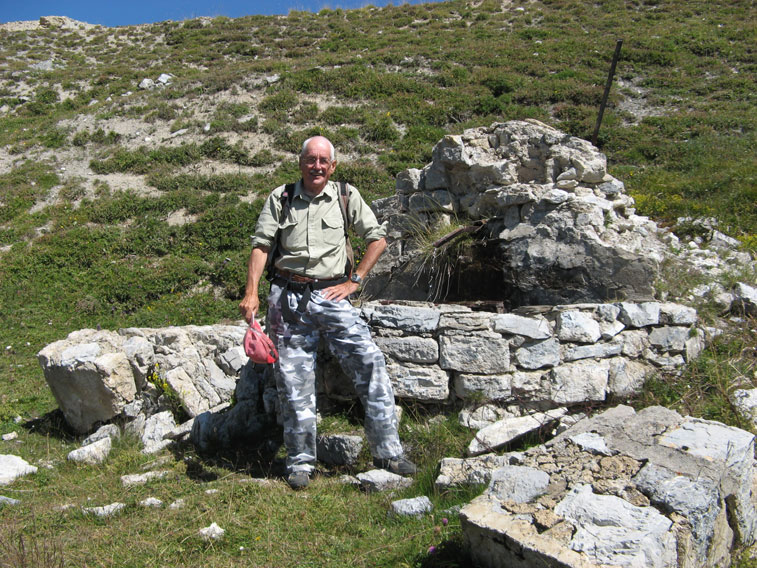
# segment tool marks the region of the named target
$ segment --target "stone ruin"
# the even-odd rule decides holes
[[[704,346],[705,332],[696,327],[697,311],[683,305],[659,302],[573,305],[503,314],[475,311],[466,306],[410,302],[372,302],[363,305],[361,311],[386,359],[398,400],[433,405],[477,401],[474,410],[464,410],[460,419],[469,427],[479,430],[505,417],[518,417],[534,410],[562,409],[625,398],[640,391],[646,377],[658,369],[673,370],[695,358]],[[79,330],[41,350],[39,356],[48,383],[69,425],[82,435],[103,422],[143,420],[168,406],[167,390],[186,417],[193,418],[230,403],[253,405],[224,413],[210,413],[201,420],[220,420],[227,426],[211,428],[215,436],[227,436],[226,443],[250,429],[249,420],[257,420],[261,428],[276,418],[276,393],[267,367],[250,364],[241,345],[247,325],[242,322],[232,325],[170,327],[161,329]],[[320,359],[319,392],[322,399],[351,400],[356,397],[350,381],[325,353]],[[218,439],[196,438],[195,443],[206,449],[225,445]],[[229,422],[229,415],[239,416],[244,423]],[[489,447],[503,446],[490,440]]]
[[[461,511],[464,533],[480,566],[717,566],[727,564],[732,543],[752,544],[755,530],[753,435],[721,424],[683,417],[664,409],[633,410],[621,406],[589,419],[582,411],[639,393],[647,376],[660,371],[675,371],[698,355],[713,330],[701,326],[694,308],[653,298],[653,282],[675,236],[658,229],[649,219],[637,216],[621,182],[607,175],[605,157],[592,146],[533,120],[494,125],[443,138],[435,147],[431,165],[399,174],[396,195],[373,204],[378,216],[389,225],[390,245],[365,287],[377,299],[361,304],[362,314],[385,355],[398,400],[449,408],[462,405],[459,421],[476,432],[465,456],[442,459],[436,483],[440,490],[463,485],[488,485],[487,490]],[[69,424],[83,435],[111,421],[142,437],[146,451],[156,451],[178,439],[189,439],[203,452],[262,442],[276,420],[277,396],[269,369],[249,363],[240,345],[246,326],[241,324],[75,332],[38,353],[45,376]],[[325,348],[319,354],[319,409],[334,401],[355,399],[351,386]],[[319,460],[334,464],[353,464],[359,453],[359,436],[319,439]],[[532,433],[560,435],[547,443],[522,453],[498,453]],[[757,291],[743,283],[729,304],[755,314]],[[177,426],[169,409],[178,409],[189,419]],[[444,234],[429,246],[423,235]]]
[[[607,173],[605,156],[589,143],[532,120],[516,121],[469,130],[458,136],[447,135],[433,149],[433,161],[421,170],[411,169],[397,175],[397,195],[373,202],[380,218],[387,221],[391,243],[365,287],[370,296],[386,299],[463,301],[485,300],[502,302],[506,310],[521,306],[652,299],[659,263],[664,259],[667,247],[660,239],[655,222],[635,214],[633,199],[624,193],[624,184]],[[460,237],[472,230],[476,238],[461,250],[451,246],[455,238],[436,248],[424,242],[424,236],[441,225],[466,227]]]

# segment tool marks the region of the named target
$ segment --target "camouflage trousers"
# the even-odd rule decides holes
[[[280,285],[272,283],[268,299],[269,330],[279,352],[279,361],[274,365],[284,430],[284,440],[287,450],[287,470],[312,472],[316,459],[316,404],[315,381],[316,352],[321,335],[326,338],[329,348],[353,382],[365,410],[365,431],[372,455],[379,458],[393,458],[403,454],[398,434],[394,397],[383,354],[372,339],[368,327],[347,299],[336,302],[324,299],[322,290],[313,291],[301,318],[295,323],[288,323],[282,316],[281,302],[285,297],[292,310],[296,310],[302,294],[296,291],[282,289]]]

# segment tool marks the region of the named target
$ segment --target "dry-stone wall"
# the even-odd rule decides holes
[[[587,304],[526,309],[506,314],[474,311],[464,306],[411,302],[390,303],[369,302],[361,310],[387,360],[387,366],[398,399],[437,404],[456,400],[497,403],[463,415],[466,425],[478,429],[503,417],[498,411],[511,404],[518,414],[527,409],[548,409],[604,401],[610,396],[625,397],[639,390],[648,374],[656,369],[673,369],[696,357],[703,346],[704,333],[696,327],[696,310],[672,303],[647,303]],[[116,419],[131,421],[157,413],[168,405],[164,392],[170,392],[190,418],[229,403],[236,389],[236,400],[254,399],[253,415],[275,413],[275,392],[259,382],[253,368],[242,372],[248,362],[241,346],[245,325],[168,327],[163,329],[81,330],[44,348],[39,354],[45,377],[69,424],[78,432],[86,433],[96,425]],[[350,396],[349,380],[326,359],[319,374],[320,393],[335,398]],[[254,397],[239,391],[254,389]]]
[[[646,302],[642,303],[586,304],[526,308],[503,314],[475,311],[467,307],[416,302],[369,302],[362,307],[362,312],[387,360],[397,397],[427,403],[445,402],[453,398],[469,401],[489,401],[541,409],[604,401],[610,396],[623,398],[639,391],[646,377],[657,369],[673,369],[696,357],[704,346],[704,332],[696,328],[697,316],[695,309],[672,303]]]

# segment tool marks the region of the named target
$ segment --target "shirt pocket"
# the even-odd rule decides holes
[[[279,223],[280,244],[285,251],[294,252],[300,250],[306,245],[298,235],[297,232],[297,228],[298,222],[290,217]]]
[[[321,237],[323,242],[332,245],[340,245],[344,240],[344,231],[343,220],[340,211],[337,211],[336,214],[330,214],[323,217],[321,224]]]

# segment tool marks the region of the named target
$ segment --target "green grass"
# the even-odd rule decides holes
[[[427,458],[418,450],[424,468],[414,487],[395,494],[366,494],[339,481],[339,472],[316,476],[306,491],[294,493],[277,474],[282,468],[273,456],[241,451],[212,459],[195,455],[191,447],[179,446],[167,464],[155,465],[156,456],[143,456],[138,441],[127,437],[117,441],[107,462],[99,466],[82,466],[65,461],[66,453],[76,447],[76,440],[60,428],[59,416],[48,416],[20,432],[27,458],[55,465],[19,480],[5,493],[21,500],[23,504],[2,510],[8,521],[0,529],[0,549],[11,559],[19,538],[56,550],[67,566],[233,566],[241,564],[260,566],[416,566],[428,559],[428,547],[444,545],[443,555],[464,559],[456,512],[449,510],[470,500],[471,490],[440,494],[432,488],[433,459],[449,451],[438,441],[453,436],[446,424],[431,427],[410,421],[408,437],[434,449]],[[394,499],[429,494],[435,507],[433,513],[420,519],[389,517],[390,504]],[[123,488],[120,476],[141,472],[147,469],[169,470],[171,475],[143,486]],[[116,502],[127,505],[116,517],[102,519],[82,513],[81,508],[107,505]],[[204,542],[197,532],[214,521],[227,532],[221,541]],[[164,502],[160,509],[144,508],[139,503],[150,496]],[[166,507],[181,498],[185,507],[172,511]],[[263,486],[249,480],[265,475],[269,481]]]
[[[739,414],[730,401],[730,396],[735,389],[742,388],[751,389],[757,377],[757,347],[754,336],[754,330],[757,322],[753,319],[745,321],[744,329],[738,332],[715,338],[698,359],[688,365],[681,374],[660,374],[652,377],[647,381],[644,391],[638,398],[636,405],[640,408],[652,405],[660,405],[677,410],[683,415],[690,415],[718,421],[752,431],[754,427],[748,420]]]

